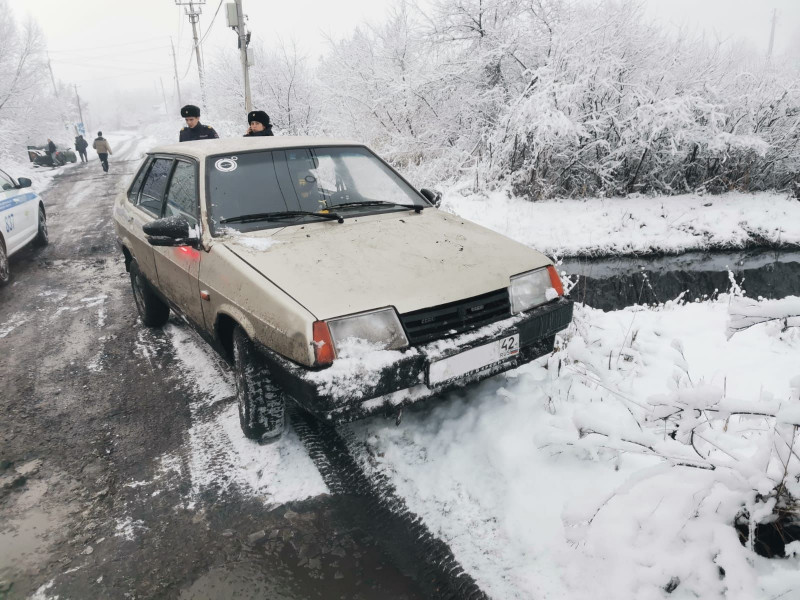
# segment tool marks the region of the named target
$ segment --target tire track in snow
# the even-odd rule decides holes
[[[324,494],[328,491],[320,475],[294,432],[290,431],[274,443],[262,445],[243,436],[240,428],[232,374],[222,359],[188,327],[171,322],[164,329],[164,342],[177,361],[179,379],[194,391],[187,397],[191,420],[187,443],[179,458],[191,481],[191,494],[195,499],[207,491],[221,493],[234,492],[261,497],[268,504],[281,504]]]
[[[351,447],[336,429],[309,416],[292,403],[287,406],[290,425],[280,439],[264,446],[245,438],[240,431],[233,378],[228,365],[186,326],[169,323],[165,332],[185,379],[190,380],[196,392],[190,403],[192,423],[188,447],[178,459],[184,472],[190,475],[193,498],[199,498],[204,491],[256,493],[268,503],[282,503],[326,493],[357,498],[364,509],[349,515],[378,542],[400,567],[418,581],[430,598],[461,600],[486,600],[487,596],[457,562],[447,544],[432,534],[420,518],[411,512],[385,476],[368,477],[351,454]]]
[[[447,544],[432,533],[419,517],[410,511],[403,499],[398,496],[389,480],[382,475],[368,477],[349,452],[348,444],[334,428],[312,417],[292,403],[288,407],[291,422],[332,494],[355,495],[365,501],[366,513],[361,517],[369,532],[400,566],[410,570],[431,598],[462,600],[488,600],[488,596],[480,589],[475,581],[460,565]],[[425,565],[422,573],[418,573],[418,565]]]

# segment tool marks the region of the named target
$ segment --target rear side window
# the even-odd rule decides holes
[[[149,161],[148,163],[147,159],[140,169],[135,179],[128,192],[128,199],[132,204],[136,204],[141,186],[148,169]]]
[[[173,163],[172,159],[157,158],[153,162],[144,182],[139,199],[139,207],[157,217],[160,217],[166,188],[171,168]]]
[[[165,217],[180,216],[186,219],[192,227],[198,222],[198,207],[197,182],[195,164],[178,160],[169,185],[166,201]]]

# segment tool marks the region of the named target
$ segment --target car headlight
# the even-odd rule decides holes
[[[549,266],[512,277],[509,292],[511,302],[512,314],[520,313],[545,303],[563,294],[563,287],[554,266]]]
[[[342,346],[351,341],[357,344],[362,343],[374,349],[387,350],[394,350],[407,347],[409,343],[395,310],[391,308],[386,308],[346,317],[332,319],[314,324],[314,341],[317,348],[316,356],[318,364],[328,364],[341,352]],[[330,348],[325,350],[325,344],[329,344]]]

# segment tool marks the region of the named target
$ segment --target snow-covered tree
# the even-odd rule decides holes
[[[28,143],[43,144],[48,137],[63,142],[71,141],[71,131],[66,128],[63,108],[54,95],[45,60],[45,45],[38,27],[31,21],[21,24],[17,21],[6,0],[0,0],[0,157],[11,163],[20,163],[28,161],[25,147]]]
[[[460,180],[471,182],[476,188],[504,186],[528,198],[645,192],[669,194],[701,189],[713,192],[799,186],[800,100],[796,62],[754,56],[748,49],[683,33],[669,33],[647,19],[639,2],[628,0],[436,0],[417,6],[402,0],[380,25],[363,25],[345,39],[333,43],[315,69],[294,45],[255,49],[259,65],[252,70],[253,96],[285,133],[321,133],[364,140],[421,184]],[[220,57],[210,77],[221,115],[242,104],[236,56]]]

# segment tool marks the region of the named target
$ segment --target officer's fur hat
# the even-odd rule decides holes
[[[248,113],[248,123],[254,122],[258,122],[264,125],[264,127],[270,127],[270,120],[268,114],[264,111],[252,111]]]
[[[186,105],[181,108],[181,116],[184,118],[192,117],[199,118],[200,116],[200,108],[194,105]]]

